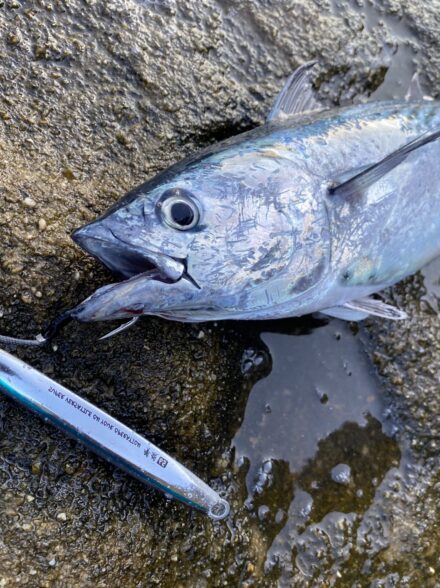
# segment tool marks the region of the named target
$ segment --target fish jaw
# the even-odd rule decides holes
[[[154,269],[166,280],[174,282],[180,279],[184,274],[186,265],[184,259],[179,259],[145,247],[134,246],[124,240],[101,221],[98,221],[75,230],[71,238],[83,249],[101,262],[112,271],[124,278],[128,278],[146,273]]]
[[[173,313],[181,311],[183,314],[191,316],[191,307],[195,305],[201,293],[200,289],[189,279],[184,274],[180,279],[174,282],[167,281],[157,269],[153,269],[119,283],[110,284],[100,288],[71,311],[71,317],[82,322],[91,322],[129,318],[146,314],[162,316],[171,319],[171,312],[169,316],[166,309],[173,308]]]

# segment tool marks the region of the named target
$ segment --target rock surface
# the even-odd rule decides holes
[[[366,514],[355,541],[356,513],[328,513],[323,505],[321,527],[308,526],[302,538],[312,559],[306,563],[297,542],[287,543],[288,558],[277,567],[264,565],[275,534],[285,525],[285,514],[273,521],[264,505],[246,508],[245,472],[228,449],[240,421],[252,381],[241,377],[240,362],[250,335],[238,326],[202,326],[176,325],[152,319],[114,339],[99,344],[95,341],[108,325],[72,325],[65,329],[56,349],[17,350],[17,354],[52,377],[83,394],[173,454],[230,497],[234,513],[228,524],[217,524],[166,500],[119,472],[8,400],[0,399],[0,586],[155,586],[275,586],[279,577],[290,585],[365,585],[434,586],[438,583],[440,538],[435,524],[440,515],[438,458],[440,429],[438,316],[421,298],[423,287],[420,276],[395,289],[413,319],[401,324],[372,322],[369,329],[376,362],[386,384],[390,410],[399,424],[401,445],[412,456],[407,470],[391,472],[380,492],[380,509]],[[129,189],[193,150],[261,123],[284,77],[302,61],[317,57],[320,63],[316,84],[323,99],[335,103],[363,99],[376,90],[400,93],[417,65],[424,73],[426,88],[437,88],[440,81],[439,2],[345,2],[318,0],[276,3],[265,1],[82,0],[24,2],[0,1],[0,150],[0,297],[1,331],[17,335],[33,335],[60,310],[71,307],[112,277],[75,247],[69,236],[72,230],[97,216]],[[276,497],[287,513],[292,497],[286,471],[263,471],[265,478],[279,480]],[[336,537],[337,553],[326,552],[317,542],[322,529]],[[389,530],[381,534],[376,530],[386,517]],[[399,457],[390,450],[389,469]]]

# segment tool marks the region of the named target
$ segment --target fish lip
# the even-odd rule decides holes
[[[187,259],[175,257],[143,247],[135,247],[116,234],[110,227],[93,227],[93,223],[73,232],[72,239],[89,254],[103,264],[114,273],[120,276],[125,280],[143,274],[153,279],[167,283],[175,283],[183,277],[190,277],[187,271]]]

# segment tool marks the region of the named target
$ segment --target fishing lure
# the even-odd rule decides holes
[[[99,455],[143,482],[152,486],[190,506],[202,511],[215,520],[225,519],[229,512],[229,504],[204,482],[180,463],[146,439],[93,404],[77,395],[17,358],[0,349],[0,389],[8,396],[17,401],[85,445]]]

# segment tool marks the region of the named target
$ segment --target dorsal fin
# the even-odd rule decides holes
[[[405,160],[410,153],[440,138],[440,130],[429,134],[424,134],[399,148],[380,161],[367,167],[355,175],[351,178],[336,185],[329,187],[329,194],[345,197],[351,197],[364,191]]]
[[[312,68],[316,65],[317,61],[311,61],[304,64],[298,68],[290,75],[281,91],[277,97],[273,106],[267,118],[268,121],[279,120],[298,113],[307,112],[314,110],[322,110],[323,108],[315,98],[310,79],[310,73]]]

